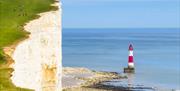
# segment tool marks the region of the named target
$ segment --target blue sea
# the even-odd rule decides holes
[[[147,29],[140,29],[135,29],[63,29],[63,66],[76,67],[85,67],[93,70],[102,71],[111,71],[121,73],[123,73],[123,67],[127,67],[128,55],[128,47],[131,42],[134,48],[134,55],[135,67],[136,71],[132,78],[133,78],[133,84],[143,85],[148,86],[153,86],[170,89],[180,89],[180,29],[169,28],[167,29],[160,28],[154,29],[153,28]],[[116,84],[123,84],[120,82]]]

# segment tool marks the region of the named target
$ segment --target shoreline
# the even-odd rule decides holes
[[[63,67],[63,72],[62,81],[63,91],[73,91],[73,89],[81,89],[85,88],[87,89],[93,87],[91,88],[95,88],[92,86],[97,85],[103,82],[115,79],[126,79],[128,78],[124,75],[119,74],[115,72],[102,72],[98,71],[90,70],[86,68],[74,67]],[[78,90],[76,91],[80,91],[82,90]]]
[[[63,91],[135,91],[139,90],[146,91],[180,91],[177,89],[168,89],[160,87],[148,86],[137,84],[129,84],[123,83],[120,85],[114,85],[110,83],[122,82],[122,80],[127,80],[129,79],[127,75],[121,74],[116,73],[118,72],[110,72],[96,71],[85,68],[79,67],[63,67],[63,72],[62,81]]]

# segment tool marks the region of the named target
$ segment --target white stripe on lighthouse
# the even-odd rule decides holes
[[[134,63],[128,63],[128,66],[132,68],[134,68]]]
[[[133,56],[133,51],[129,51],[129,56]]]

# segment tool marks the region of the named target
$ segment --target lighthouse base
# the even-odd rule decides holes
[[[128,68],[124,68],[124,73],[135,73],[135,68],[134,68],[126,67]]]

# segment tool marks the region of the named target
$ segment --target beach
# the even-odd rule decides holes
[[[121,75],[115,72],[105,72],[95,71],[85,68],[75,67],[71,68],[73,67],[63,67],[62,85],[63,89],[63,90],[68,91],[83,91],[83,89],[89,91],[91,91],[94,88],[92,87],[103,82],[115,79],[124,79],[128,78],[124,75]],[[101,90],[103,89],[98,89]],[[91,87],[91,90],[90,89]]]
[[[61,58],[62,60],[61,51],[61,10],[60,3],[57,2],[51,6],[55,6],[59,7],[59,9],[54,11],[51,11],[39,14],[40,17],[27,23],[24,27],[26,31],[30,32],[29,38],[26,39],[19,43],[15,48],[11,55],[14,62],[11,66],[14,70],[11,78],[12,82],[18,87],[26,88],[35,90],[36,91],[51,91],[49,90],[57,91],[61,89]]]
[[[130,83],[127,85],[124,84],[117,86],[110,83],[122,82],[124,80],[128,80],[131,78],[127,75],[129,74],[122,74],[115,72],[99,71],[91,70],[86,68],[78,67],[63,67],[62,85],[63,91],[135,91],[139,90],[146,91],[170,91],[168,90],[161,89],[161,90],[154,87],[139,85],[140,86],[136,86]]]

